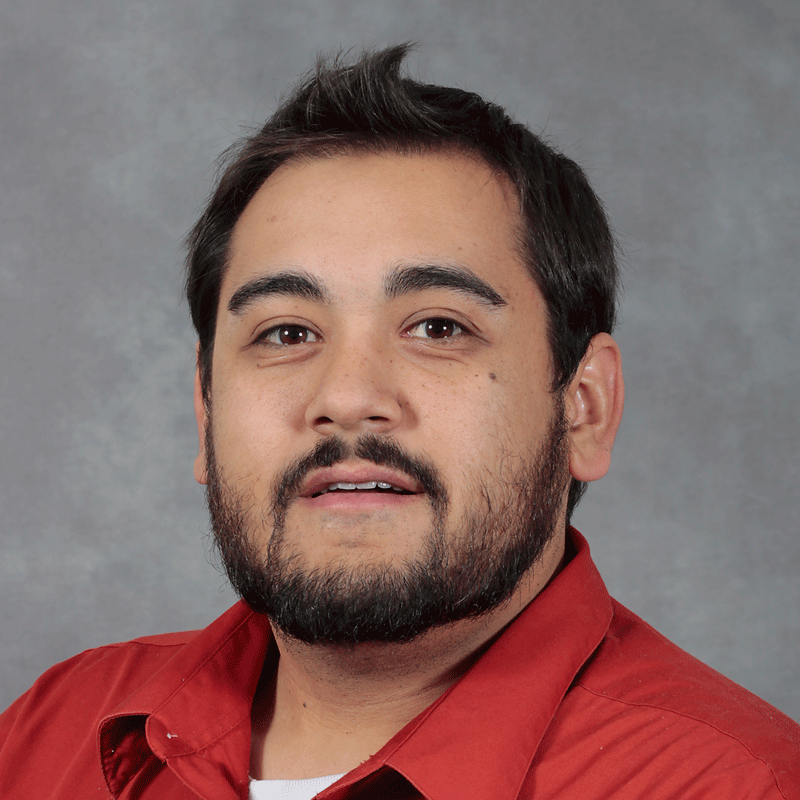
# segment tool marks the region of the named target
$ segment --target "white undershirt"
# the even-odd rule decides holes
[[[250,800],[311,800],[321,791],[334,783],[345,774],[344,773],[335,775],[325,776],[308,779],[288,780],[259,780],[251,779],[249,796]]]

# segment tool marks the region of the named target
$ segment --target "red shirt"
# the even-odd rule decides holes
[[[595,799],[800,798],[800,727],[773,708],[686,654],[609,597],[581,536],[573,531],[576,556],[512,623],[465,676],[373,756],[318,796],[330,800],[349,798],[427,798],[433,800]],[[240,603],[201,632],[156,636],[88,651],[52,668],[0,718],[0,796],[3,800],[61,798],[122,798],[230,800],[247,797],[251,704],[258,679],[273,642],[267,620]]]

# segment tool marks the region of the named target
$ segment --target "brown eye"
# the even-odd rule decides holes
[[[438,339],[453,336],[456,331],[457,326],[452,320],[442,319],[436,319],[428,320],[425,324],[425,332],[428,338]]]
[[[287,346],[316,342],[318,338],[314,333],[307,328],[300,325],[280,325],[272,328],[267,331],[260,337],[260,341],[269,344]]]
[[[413,337],[437,340],[453,338],[465,333],[465,329],[451,318],[429,318],[419,323],[408,330],[408,335]]]

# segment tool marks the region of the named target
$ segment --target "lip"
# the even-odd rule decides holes
[[[391,491],[385,492],[357,491],[339,491],[325,493],[320,495],[298,498],[297,507],[309,512],[350,516],[355,515],[359,517],[377,512],[398,511],[408,509],[410,504],[418,503],[422,494],[405,494]]]
[[[357,466],[337,465],[317,470],[311,473],[302,484],[298,493],[298,497],[309,499],[323,491],[328,486],[335,483],[352,483],[356,484],[374,481],[388,483],[412,494],[421,494],[421,488],[415,480],[406,474],[392,469],[371,464],[362,464]],[[362,497],[371,493],[358,492]],[[380,497],[385,495],[377,493],[371,496]],[[408,496],[397,493],[396,497]],[[338,492],[330,495],[340,495]]]

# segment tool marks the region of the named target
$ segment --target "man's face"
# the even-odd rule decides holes
[[[419,583],[432,596],[451,588],[446,621],[482,612],[509,596],[555,531],[563,527],[563,500],[569,478],[562,404],[550,393],[551,373],[544,304],[514,246],[518,216],[512,191],[484,165],[458,155],[347,155],[286,165],[273,174],[248,205],[234,230],[229,267],[222,282],[212,366],[211,404],[198,418],[207,435],[197,465],[197,479],[207,483],[222,551],[234,539],[229,572],[251,571],[244,582],[280,576],[280,593],[304,593],[298,605],[324,601],[340,615],[353,606],[380,605],[403,593],[406,610],[423,602],[412,590]],[[367,631],[363,616],[346,624],[363,628],[352,640],[408,639],[436,622],[429,618],[410,625]],[[479,575],[503,575],[487,578],[482,607],[470,593]],[[327,636],[318,629],[304,638],[323,641]]]

